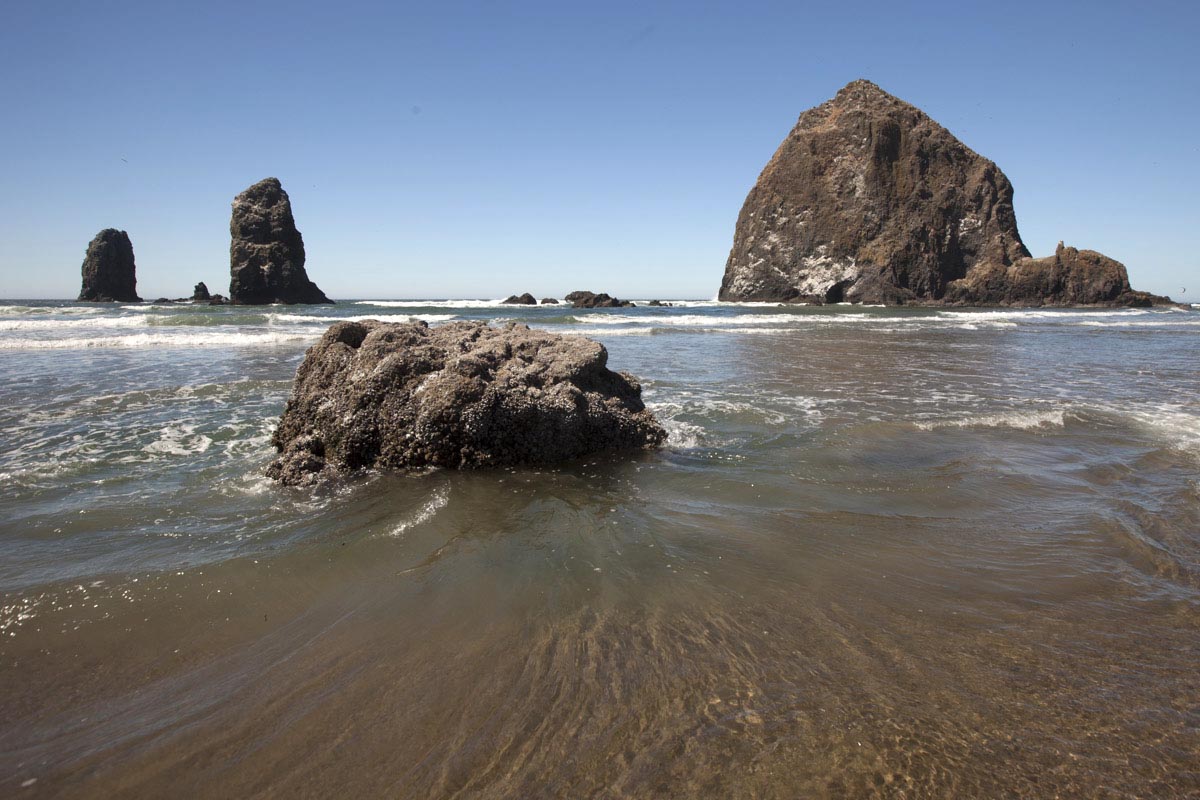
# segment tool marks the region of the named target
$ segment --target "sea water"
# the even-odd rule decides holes
[[[1200,312],[1171,310],[982,310],[783,306],[682,300],[669,308],[508,307],[493,301],[347,301],[331,307],[229,307],[6,301],[0,312],[0,794],[7,796],[758,796],[1177,796],[1200,791]],[[514,321],[603,341],[612,368],[632,372],[671,437],[660,452],[590,458],[553,469],[370,475],[313,491],[277,487],[261,475],[274,454],[269,439],[305,351],[335,319]]]

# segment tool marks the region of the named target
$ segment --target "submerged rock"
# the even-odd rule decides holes
[[[277,178],[267,178],[255,184],[236,196],[232,204],[230,261],[231,265],[230,302],[236,304],[306,303],[332,303],[308,277],[305,268],[305,252],[302,237],[295,225],[289,198]]]
[[[831,100],[804,113],[764,169],[742,206],[719,295],[721,300],[746,301],[905,303],[966,303],[1025,305],[1097,303],[1121,304],[1131,299],[1123,266],[1100,255],[1053,259],[1059,267],[1033,260],[1018,234],[1011,183],[994,163],[972,151],[922,111],[863,79],[848,84]],[[1125,283],[1122,291],[1100,290],[1113,281]],[[1059,281],[1056,277],[1065,271],[1073,277]]]
[[[566,301],[572,303],[573,308],[629,307],[636,305],[629,301],[620,300],[605,293],[596,294],[589,291],[575,291],[565,296]]]
[[[195,285],[192,300],[198,303],[209,302],[212,297],[205,283],[204,282],[200,282]]]
[[[116,302],[141,302],[136,290],[136,268],[132,244],[126,231],[109,228],[99,232],[89,244],[82,266],[82,285],[79,301]]]
[[[306,355],[272,442],[281,453],[266,474],[286,484],[309,484],[328,476],[346,475],[367,468],[473,467],[552,463],[600,451],[656,447],[667,435],[642,402],[640,385],[633,376],[607,369],[607,350],[597,342],[578,336],[552,334],[511,323],[501,330],[478,322],[451,323],[432,328],[423,322],[391,324],[372,320],[335,323]]]
[[[538,300],[530,293],[525,293],[519,296],[513,295],[500,302],[503,304],[536,305]]]

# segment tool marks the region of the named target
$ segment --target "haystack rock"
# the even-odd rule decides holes
[[[295,225],[289,198],[277,178],[267,178],[255,184],[236,196],[232,204],[230,257],[231,265],[230,302],[236,304],[304,303],[332,303],[308,277],[305,270],[305,253],[302,237]]]
[[[1032,259],[1017,230],[1011,183],[994,163],[972,151],[922,111],[863,79],[847,84],[832,100],[805,112],[764,169],[741,209],[719,296],[721,300],[746,301],[1042,305],[1114,304],[1170,301],[1130,291],[1124,266],[1095,252],[1068,249],[1049,259]]]
[[[132,244],[126,232],[111,228],[100,231],[89,244],[82,266],[82,288],[78,299],[82,301],[123,302],[141,302],[136,290],[136,268]]]
[[[552,334],[511,323],[501,330],[478,322],[452,323],[432,328],[423,322],[395,324],[371,320],[337,322],[305,356],[272,442],[281,454],[266,473],[286,484],[311,484],[323,478],[350,475],[359,470],[437,467],[464,468],[521,464],[547,464],[602,451],[652,448],[664,442],[666,433],[641,401],[641,387],[631,374],[609,371],[605,347],[581,336]]]

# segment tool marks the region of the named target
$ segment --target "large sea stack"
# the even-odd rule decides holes
[[[126,231],[109,228],[99,232],[90,243],[82,267],[82,288],[78,299],[82,301],[137,302],[141,300],[136,291],[136,269],[132,245]]]
[[[835,302],[1009,305],[1141,305],[1169,300],[1130,290],[1125,266],[1092,251],[1062,250],[1050,259],[1032,259],[1017,230],[1011,183],[994,163],[972,151],[922,111],[863,79],[848,84],[831,100],[804,113],[765,168],[741,208],[719,298],[731,301]]]
[[[232,204],[230,261],[231,265],[230,302],[238,304],[304,303],[333,303],[308,277],[305,270],[305,252],[302,237],[295,225],[289,198],[278,179],[272,177],[260,181],[236,196]]]
[[[306,354],[273,440],[281,455],[267,470],[270,476],[286,484],[305,484],[370,468],[391,469],[437,467],[464,468],[521,464],[547,464],[602,451],[654,447],[666,440],[666,433],[642,402],[640,385],[631,375],[608,370],[606,348],[581,336],[552,334],[511,323],[501,330],[478,322],[457,322],[430,328],[425,322],[392,324],[369,320],[336,322]]]

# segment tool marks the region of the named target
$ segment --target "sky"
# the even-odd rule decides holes
[[[851,79],[866,78],[924,110],[976,151],[995,161],[1014,183],[1018,226],[1033,255],[1051,255],[1057,242],[1100,251],[1127,264],[1134,287],[1200,303],[1200,4],[1177,2],[988,2],[577,3],[139,2],[9,0],[0,7],[0,298],[74,298],[88,241],[103,227],[124,228],[133,240],[142,297],[188,296],[197,280],[222,293],[228,286],[229,213],[233,195],[265,176],[281,178],[305,241],[309,276],[333,298],[497,297],[529,291],[540,297],[584,288],[625,297],[706,298],[717,293],[740,205],[760,171],[803,110],[827,100]]]

